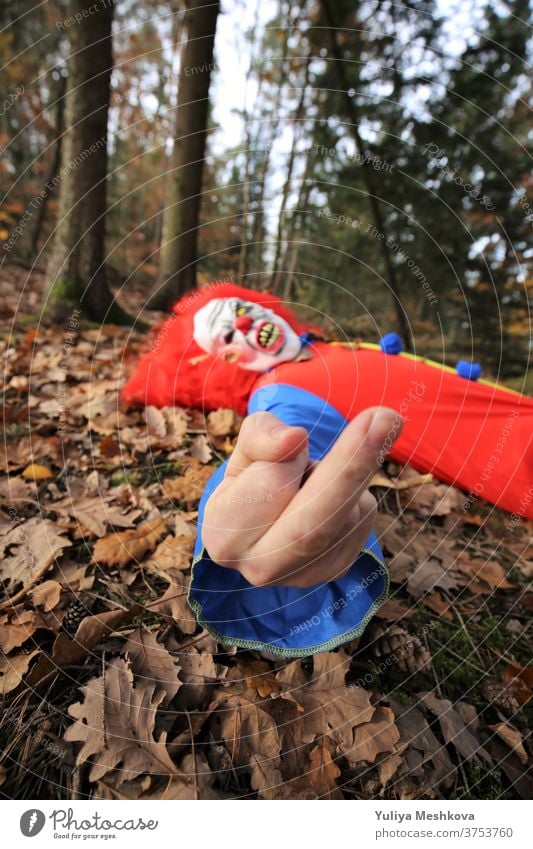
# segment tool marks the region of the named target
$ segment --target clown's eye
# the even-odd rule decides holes
[[[236,314],[237,316],[241,316],[245,315],[248,311],[248,308],[244,306],[239,306],[236,310]]]

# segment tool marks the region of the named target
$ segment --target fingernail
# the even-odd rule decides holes
[[[368,433],[368,440],[372,447],[388,451],[401,431],[403,420],[400,414],[393,410],[388,409],[379,411],[375,414],[369,426]]]
[[[271,438],[276,439],[281,439],[290,429],[290,427],[284,424],[280,424],[273,427],[270,433]]]

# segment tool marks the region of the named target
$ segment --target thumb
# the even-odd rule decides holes
[[[224,478],[237,476],[256,461],[263,461],[273,463],[283,462],[292,460],[299,454],[308,450],[308,438],[307,431],[302,427],[291,427],[269,412],[260,412],[249,415],[244,421],[234,450],[229,460]]]

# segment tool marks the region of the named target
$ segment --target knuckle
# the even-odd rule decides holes
[[[239,440],[246,440],[256,434],[258,430],[262,429],[269,424],[271,425],[272,415],[267,412],[263,411],[250,414],[243,421],[239,434]]]
[[[263,587],[271,585],[275,577],[271,570],[265,568],[258,564],[254,564],[249,562],[246,562],[240,566],[239,571],[248,583],[255,587]]]
[[[378,511],[378,503],[376,497],[368,491],[365,491],[359,502],[360,510],[361,520],[373,521]]]
[[[333,521],[327,519],[315,525],[311,525],[304,518],[299,518],[292,521],[289,528],[289,539],[291,547],[296,548],[297,551],[304,555],[323,550],[331,545],[335,533]]]
[[[239,559],[231,544],[231,540],[217,528],[204,524],[202,531],[202,542],[211,559],[218,564],[222,566],[228,566],[234,568],[238,568]]]

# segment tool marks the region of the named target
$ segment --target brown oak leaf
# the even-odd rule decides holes
[[[65,731],[64,738],[67,742],[79,742],[83,744],[77,755],[76,764],[80,765],[90,760],[92,765],[89,774],[89,781],[97,781],[113,770],[113,782],[117,788],[126,780],[131,780],[142,774],[152,774],[178,777],[182,775],[170,757],[166,745],[166,732],[162,732],[158,741],[154,736],[157,709],[165,697],[165,690],[157,689],[155,684],[134,680],[133,674],[123,658],[116,658],[109,663],[102,677],[91,679],[81,690],[85,700],[69,706],[68,712],[76,721]]]
[[[210,413],[207,417],[207,429],[209,434],[213,436],[226,436],[230,434],[235,424],[235,414],[234,410],[221,408]]]
[[[0,695],[4,696],[16,689],[21,682],[29,667],[31,661],[34,656],[39,653],[38,648],[26,654],[22,653],[8,657],[0,653]]]
[[[158,690],[162,690],[165,694],[160,704],[165,708],[178,691],[181,685],[178,675],[180,668],[165,647],[157,642],[155,634],[139,626],[129,637],[121,652],[129,661],[136,680],[155,685]]]
[[[1,580],[9,584],[10,591],[18,584],[27,585],[48,565],[52,567],[55,557],[64,549],[72,543],[62,535],[66,532],[50,521],[34,517],[15,527],[1,539],[0,548],[0,553],[5,554],[8,549],[13,549],[13,555],[5,558],[1,567]]]
[[[161,542],[147,562],[143,564],[143,568],[147,569],[168,581],[167,572],[172,569],[187,571],[190,568],[195,541],[194,537],[189,535],[183,536],[174,536],[170,535]]]
[[[160,517],[144,523],[134,529],[118,533],[109,534],[97,540],[94,548],[93,555],[95,562],[108,565],[124,566],[132,560],[140,562],[146,553],[154,550],[162,535],[166,534],[166,519]]]
[[[417,694],[417,698],[433,713],[438,717],[439,722],[443,736],[447,744],[452,743],[462,757],[466,760],[472,760],[480,765],[483,761],[488,764],[492,763],[491,757],[471,731],[467,727],[463,719],[450,700],[437,698],[433,692],[422,692]]]
[[[214,469],[210,466],[203,466],[194,461],[186,470],[184,474],[178,477],[166,479],[163,483],[163,492],[171,501],[181,501],[191,505],[196,503],[201,498],[206,484],[213,473]]]
[[[353,730],[353,744],[352,749],[343,752],[350,765],[354,766],[362,761],[372,763],[380,753],[392,753],[401,736],[395,724],[393,711],[389,708],[378,706],[369,722],[356,725]]]
[[[58,605],[62,590],[61,584],[54,580],[47,580],[36,586],[29,592],[35,605],[43,607],[44,611],[50,611]]]

